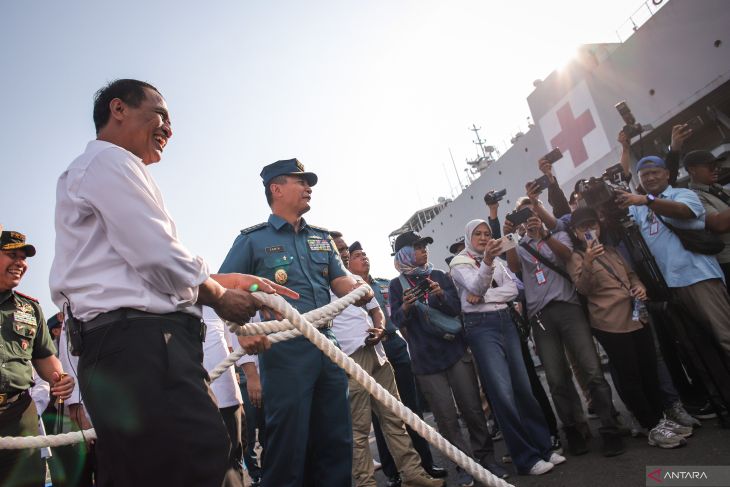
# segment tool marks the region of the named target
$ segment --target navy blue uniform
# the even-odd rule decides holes
[[[260,356],[260,372],[265,406],[267,446],[263,469],[263,486],[270,487],[313,485],[327,487],[350,486],[352,463],[352,427],[347,393],[348,381],[345,373],[304,337],[298,337],[274,345]],[[257,275],[286,286],[301,294],[298,300],[286,299],[302,314],[330,303],[330,282],[347,274],[327,230],[309,225],[302,219],[299,232],[283,219],[272,214],[267,222],[244,230],[238,236],[220,269],[221,274],[235,272]],[[329,329],[321,331],[336,342]]]

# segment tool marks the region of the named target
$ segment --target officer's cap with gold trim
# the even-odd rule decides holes
[[[318,178],[316,174],[311,172],[305,172],[303,164],[295,158],[296,159],[280,160],[266,166],[262,170],[260,174],[265,188],[273,178],[283,175],[295,175],[304,177],[310,186],[316,185],[318,181]]]
[[[19,249],[23,249],[25,252],[27,257],[31,257],[36,254],[36,250],[34,246],[26,243],[26,236],[21,233],[13,231],[3,231],[0,235],[0,250],[7,251]]]

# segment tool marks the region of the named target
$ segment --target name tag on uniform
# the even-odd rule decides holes
[[[309,238],[307,241],[310,251],[331,251],[332,247],[328,239],[320,238]]]
[[[265,251],[268,254],[273,253],[284,252],[284,247],[280,245],[275,246],[267,247],[266,246]]]
[[[543,270],[542,269],[538,269],[535,273],[535,277],[538,285],[544,285],[546,282],[546,277]]]
[[[18,323],[22,323],[34,326],[37,326],[36,318],[33,314],[21,311],[15,311],[14,314],[14,321]]]

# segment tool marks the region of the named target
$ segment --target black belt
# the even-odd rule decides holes
[[[81,323],[81,330],[83,335],[116,322],[132,319],[162,320],[176,322],[183,324],[192,324],[197,325],[202,323],[201,319],[187,313],[179,312],[161,314],[151,313],[129,308],[123,308],[101,314],[89,321]]]
[[[28,393],[28,389],[19,391],[18,390],[2,393],[0,393],[0,406],[4,406],[8,404],[12,403],[18,400],[24,396],[24,393]]]

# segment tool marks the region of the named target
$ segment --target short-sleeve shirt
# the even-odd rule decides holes
[[[685,287],[709,279],[723,279],[723,274],[716,258],[712,256],[694,253],[685,249],[678,237],[661,222],[650,208],[646,206],[629,206],[630,213],[640,227],[640,231],[653,255],[669,287]],[[668,186],[658,197],[684,203],[694,214],[697,218],[687,219],[678,219],[666,217],[661,218],[677,228],[701,230],[705,228],[705,209],[696,194],[692,191],[687,189]]]
[[[25,390],[31,387],[33,382],[33,369],[31,360],[47,358],[55,354],[55,348],[39,304],[35,301],[12,291],[0,292],[0,393],[5,393]]]
[[[239,272],[266,278],[283,285],[299,293],[299,299],[284,298],[301,314],[322,307],[330,302],[330,282],[347,274],[333,241],[326,229],[309,225],[302,218],[299,231],[295,232],[294,227],[281,217],[271,214],[267,222],[243,230],[234,242],[220,269],[221,273]]]
[[[558,256],[553,253],[546,241],[530,238],[526,233],[517,249],[520,260],[528,312],[528,316],[532,317],[552,301],[559,301],[580,304],[573,283],[540,262],[526,250],[522,246],[522,242],[539,251],[540,255],[560,268],[565,270],[565,263],[560,260]],[[572,251],[573,246],[569,236],[566,232],[557,232],[552,236]],[[537,271],[541,271],[545,280],[544,284],[539,284],[537,278]]]

